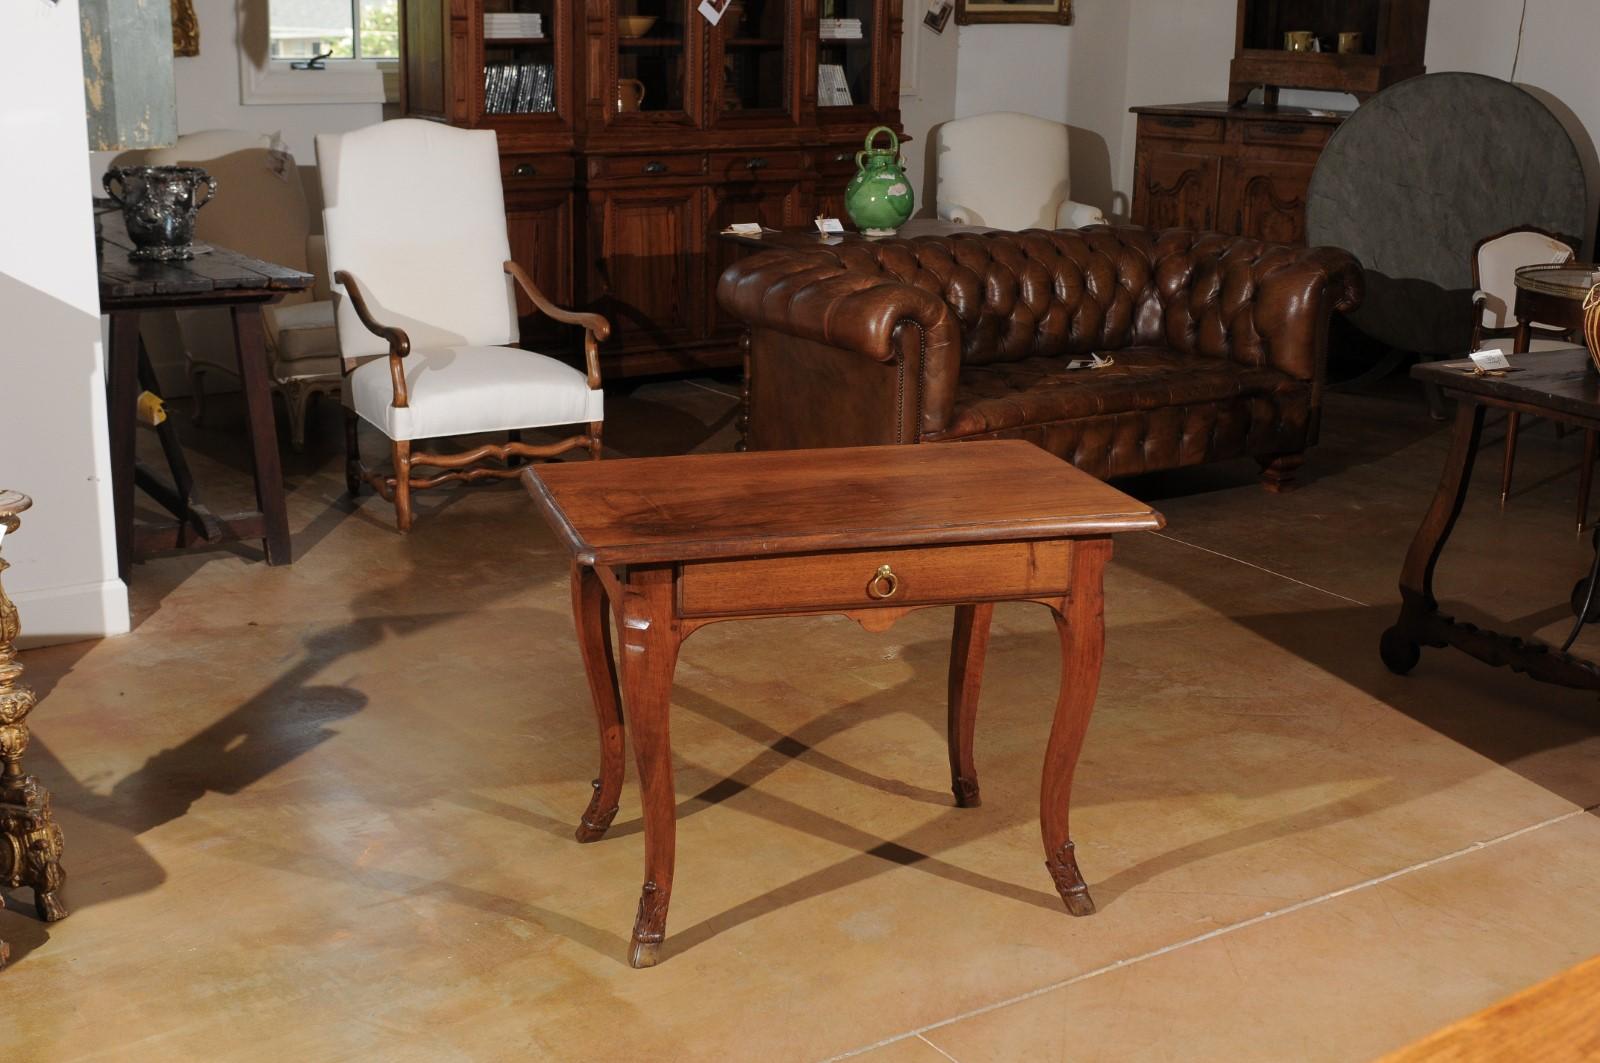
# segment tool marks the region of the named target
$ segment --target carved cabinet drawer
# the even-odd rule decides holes
[[[1056,596],[1069,590],[1071,542],[1065,540],[991,543],[933,548],[905,547],[794,556],[790,555],[685,563],[679,585],[679,613],[685,617],[757,612],[802,612]]]
[[[589,158],[589,177],[599,179],[639,178],[643,179],[688,176],[704,176],[707,172],[707,162],[705,154],[663,154],[653,155],[602,156]]]
[[[1304,146],[1320,150],[1327,142],[1336,127],[1327,123],[1315,122],[1271,121],[1243,121],[1242,141],[1246,144],[1265,145],[1293,145]]]
[[[554,155],[504,155],[501,159],[502,178],[506,186],[514,187],[533,182],[571,183],[574,173],[574,162],[572,156]]]
[[[1140,114],[1137,130],[1140,136],[1171,137],[1194,141],[1221,141],[1224,136],[1224,122],[1219,118],[1212,118],[1183,115]]]
[[[713,176],[730,181],[754,180],[766,177],[792,177],[804,171],[804,153],[797,150],[754,150],[746,152],[715,153],[710,158],[710,168]]]

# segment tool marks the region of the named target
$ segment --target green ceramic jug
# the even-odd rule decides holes
[[[857,152],[858,173],[850,180],[845,192],[845,208],[851,219],[864,234],[870,236],[890,236],[909,219],[914,209],[914,194],[909,181],[899,162],[899,141],[892,129],[880,125],[867,134],[863,151]],[[879,133],[888,134],[890,146],[885,149],[873,147]]]

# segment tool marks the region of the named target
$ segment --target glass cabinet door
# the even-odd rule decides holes
[[[748,115],[770,117],[788,112],[792,105],[789,55],[794,31],[791,0],[730,0],[716,31],[720,42],[720,75],[714,59],[713,74],[717,80],[711,95],[715,121]]]
[[[689,84],[693,75],[691,37],[696,28],[690,21],[692,10],[686,0],[614,0],[617,81],[606,104],[616,118],[625,120],[629,115],[684,115],[691,107]]]
[[[841,108],[866,108],[874,106],[874,53],[878,45],[874,35],[878,32],[876,13],[879,0],[822,0],[818,39],[817,104],[820,120],[842,115]]]
[[[566,101],[557,98],[563,86],[556,69],[557,0],[486,0],[482,12],[481,36],[483,51],[482,115],[487,116],[521,116],[550,115],[565,108]]]

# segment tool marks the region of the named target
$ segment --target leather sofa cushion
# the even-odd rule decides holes
[[[1106,352],[1114,357],[1114,365],[1100,369],[1067,370],[1068,361],[1052,356],[963,366],[959,377],[953,419],[941,437],[960,437],[1007,430],[1025,425],[1090,418],[1116,413],[1221,402],[1246,397],[1280,395],[1306,386],[1273,368],[1244,366],[1231,361],[1195,357],[1160,348],[1138,347]]]

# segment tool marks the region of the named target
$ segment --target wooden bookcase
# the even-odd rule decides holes
[[[867,130],[882,123],[899,131],[901,0],[733,0],[715,28],[698,12],[696,0],[406,0],[402,39],[402,114],[498,132],[513,255],[555,301],[604,313],[614,329],[603,349],[603,371],[611,378],[739,364],[738,329],[714,306],[715,281],[737,252],[716,235],[731,222],[759,222],[772,228],[805,224],[820,210],[841,216],[843,190]],[[520,73],[554,87],[538,112],[499,113],[488,69],[509,66],[523,71],[545,66],[549,75]],[[523,341],[550,352],[576,348],[576,339],[525,316]],[[850,104],[818,101],[819,64],[839,66],[850,93]],[[504,38],[508,14],[540,15],[539,35]],[[823,17],[858,22],[860,37],[821,36]],[[539,94],[512,94],[510,106],[524,106]]]

